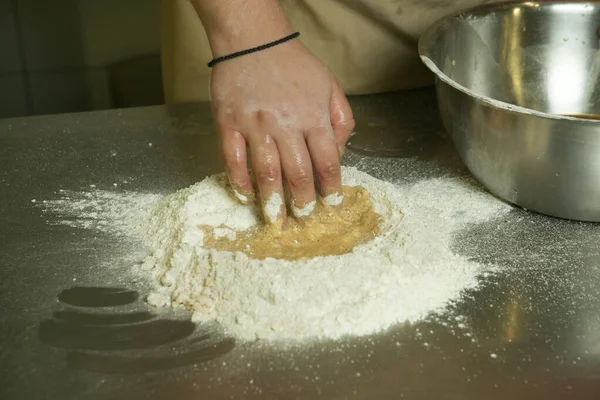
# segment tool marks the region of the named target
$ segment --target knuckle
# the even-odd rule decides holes
[[[310,128],[309,135],[310,135],[315,138],[325,138],[329,137],[333,135],[331,127],[316,127],[311,129]]]
[[[217,124],[220,126],[228,126],[236,122],[236,114],[233,108],[225,107],[221,107],[217,109],[215,115]]]
[[[336,162],[331,160],[327,160],[321,164],[318,170],[320,178],[326,181],[334,180],[340,175],[341,171],[340,165]]]
[[[258,125],[263,125],[269,122],[269,113],[263,109],[259,109],[254,112],[254,118],[256,121]]]
[[[240,157],[234,152],[226,151],[224,154],[224,163],[227,170],[236,170],[241,168],[245,166]]]
[[[271,182],[275,181],[278,177],[280,172],[279,169],[272,164],[265,164],[260,166],[255,173],[256,177],[259,182]]]
[[[219,131],[221,132],[225,131],[228,126],[229,126],[231,122],[226,116],[219,114],[218,113],[215,117],[216,126]]]
[[[288,184],[294,187],[302,187],[307,186],[312,183],[312,177],[305,169],[301,169],[291,173],[288,177]]]
[[[346,129],[348,132],[352,132],[355,128],[356,124],[356,122],[354,118],[347,120],[346,124]]]

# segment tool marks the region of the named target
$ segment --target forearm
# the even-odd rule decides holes
[[[217,57],[260,45],[283,37],[291,33],[291,29],[287,20],[279,5],[277,0],[191,0],[206,31],[213,54]]]

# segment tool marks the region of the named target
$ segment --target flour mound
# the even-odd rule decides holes
[[[369,191],[375,210],[381,216],[380,235],[369,242],[355,247],[352,253],[295,261],[269,259],[261,260],[251,259],[243,253],[223,252],[203,247],[204,232],[197,225],[220,227],[223,235],[235,236],[235,232],[250,229],[260,221],[253,206],[241,204],[227,191],[225,175],[214,175],[192,186],[165,197],[153,211],[143,227],[152,251],[141,267],[150,271],[157,283],[157,290],[148,297],[148,302],[156,306],[183,306],[193,311],[193,318],[198,321],[217,320],[229,334],[241,339],[298,340],[309,338],[338,338],[345,335],[366,335],[383,330],[397,323],[416,321],[444,307],[464,290],[475,287],[482,266],[452,252],[450,248],[453,233],[471,222],[479,222],[496,217],[508,211],[510,207],[492,197],[458,181],[443,179],[424,181],[405,187],[383,182],[353,168],[342,169],[343,183],[350,186],[363,186]]]

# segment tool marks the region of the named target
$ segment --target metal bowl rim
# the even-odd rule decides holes
[[[457,90],[491,107],[502,109],[508,112],[512,112],[524,115],[532,115],[543,118],[553,120],[562,120],[573,121],[585,124],[597,124],[599,121],[585,119],[563,115],[544,112],[494,99],[488,96],[481,95],[462,85],[453,80],[441,71],[433,61],[428,56],[428,50],[433,39],[437,34],[440,27],[459,17],[466,18],[470,16],[486,14],[494,10],[509,9],[517,7],[545,7],[553,5],[586,6],[592,5],[600,8],[600,1],[590,1],[583,3],[576,3],[564,1],[546,1],[542,2],[526,1],[510,1],[510,2],[482,5],[462,10],[443,17],[435,22],[423,32],[418,41],[418,50],[420,58],[427,68],[431,70],[440,80]]]

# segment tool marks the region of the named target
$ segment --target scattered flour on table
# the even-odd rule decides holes
[[[420,181],[415,184],[395,185],[378,180],[354,168],[343,167],[343,183],[352,186],[361,185],[369,191],[376,211],[382,216],[380,235],[368,243],[355,247],[352,253],[297,261],[251,259],[243,253],[222,252],[203,247],[204,233],[197,225],[218,226],[222,234],[234,239],[236,231],[249,230],[259,222],[254,206],[241,204],[227,191],[224,174],[211,176],[196,184],[165,197],[141,226],[141,231],[146,235],[151,252],[140,268],[149,271],[158,287],[148,298],[149,303],[158,306],[184,306],[192,311],[194,320],[216,320],[231,334],[241,339],[298,340],[309,338],[338,338],[345,335],[364,335],[383,330],[397,323],[417,321],[436,311],[440,311],[466,289],[475,288],[478,283],[477,276],[485,270],[484,266],[456,254],[451,249],[453,234],[471,224],[484,222],[508,213],[511,207],[461,179],[439,178]]]
[[[86,229],[91,229],[118,236],[133,236],[135,228],[148,214],[163,196],[158,194],[144,194],[130,191],[124,192],[115,192],[97,189],[86,191],[58,190],[59,199],[37,201],[36,205],[41,208],[45,214],[51,214],[59,217],[48,220],[48,223]]]

